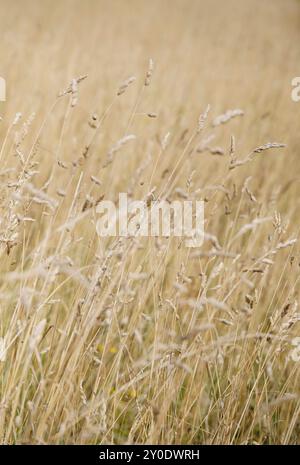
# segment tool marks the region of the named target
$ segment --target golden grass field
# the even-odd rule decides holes
[[[300,2],[296,0],[97,0],[0,0],[0,74],[7,83],[6,102],[0,102],[0,254],[0,436],[2,444],[299,444],[300,383],[299,236],[300,161],[299,138],[300,104],[291,100],[291,78],[300,75]],[[96,233],[96,204],[101,199],[117,200],[119,192],[128,192],[132,199],[205,199],[205,243],[200,249],[186,248],[181,238],[100,238]],[[239,108],[245,113],[214,127],[216,116]],[[120,145],[111,158],[107,154],[129,133],[137,138]],[[286,144],[281,149],[268,143]],[[78,85],[77,78],[87,75]]]

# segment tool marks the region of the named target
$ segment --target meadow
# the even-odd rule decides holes
[[[0,444],[299,444],[300,410],[299,210],[300,188],[299,136],[300,104],[291,100],[291,80],[300,74],[300,1],[294,0],[87,0],[0,0],[0,76],[6,80],[6,101],[0,103]],[[132,200],[203,200],[205,204],[205,242],[200,248],[188,248],[180,237],[99,237],[96,230],[98,204],[103,200],[117,201],[120,192],[126,192]]]

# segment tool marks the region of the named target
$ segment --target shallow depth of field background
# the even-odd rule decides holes
[[[66,444],[183,443],[228,444],[299,443],[299,367],[300,359],[299,320],[299,199],[300,189],[299,136],[300,104],[291,101],[291,79],[300,75],[300,2],[296,0],[111,0],[42,0],[0,0],[0,75],[7,80],[7,101],[0,103],[0,257],[0,439],[2,443]],[[179,239],[98,239],[95,229],[97,201],[102,198],[116,200],[119,192],[128,192],[135,200],[156,197],[206,199],[206,241],[200,251],[186,249]],[[287,144],[285,148],[267,149],[250,157],[249,162],[230,170],[230,160],[241,161],[256,148],[270,142]],[[72,108],[69,94],[57,99],[75,77],[89,75],[78,86],[78,104]],[[213,127],[212,122],[218,115],[236,109],[244,110],[244,116],[235,117],[225,125]],[[137,137],[120,147],[109,164],[106,154],[128,133]],[[199,117],[210,103],[211,108],[201,133],[196,132]],[[155,63],[149,86],[143,86],[150,57]],[[132,75],[137,79],[117,98],[119,86]],[[235,139],[235,152],[229,157],[232,135]],[[23,116],[13,123],[18,112]]]

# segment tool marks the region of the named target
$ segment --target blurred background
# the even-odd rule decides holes
[[[7,105],[1,104],[2,115],[7,113],[37,111],[53,101],[54,96],[74,77],[83,74],[89,74],[82,111],[88,112],[93,105],[99,112],[109,100],[116,87],[129,75],[143,75],[150,57],[155,61],[156,69],[152,92],[146,97],[145,106],[153,104],[161,116],[160,125],[165,119],[174,120],[174,115],[181,120],[196,116],[208,102],[216,114],[230,108],[247,107],[246,128],[254,126],[263,137],[273,136],[271,127],[276,126],[277,137],[292,133],[299,120],[300,106],[295,105],[290,99],[291,79],[300,74],[300,2],[296,0],[198,0],[111,0],[62,0],[58,1],[14,0],[2,0],[0,7],[1,42],[0,47],[0,73],[7,81]]]

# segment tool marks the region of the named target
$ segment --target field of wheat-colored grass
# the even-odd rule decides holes
[[[0,74],[7,82],[6,102],[0,102],[0,442],[8,444],[299,444],[300,428],[300,316],[299,301],[300,251],[299,247],[300,151],[299,136],[300,104],[291,100],[291,79],[300,75],[300,2],[296,0],[111,0],[0,0]],[[182,238],[100,237],[96,233],[97,205],[102,199],[116,201],[120,191],[137,200],[205,200],[205,242],[201,248],[186,248]]]

